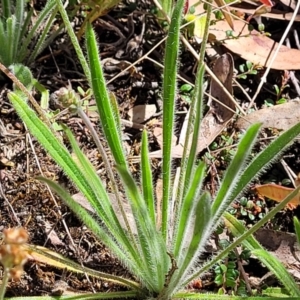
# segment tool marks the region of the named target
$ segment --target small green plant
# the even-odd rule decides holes
[[[191,103],[193,95],[193,87],[189,84],[186,83],[186,84],[181,85],[179,91],[182,99],[187,103]]]
[[[220,162],[217,164],[221,164],[227,166],[235,155],[235,148],[233,147],[234,137],[230,136],[226,133],[222,133],[220,137],[210,145],[210,149],[214,151],[215,149],[218,153],[216,160]]]
[[[195,11],[194,7],[192,6],[185,15],[184,17],[185,23],[188,25],[185,27],[186,31],[186,35],[188,38],[192,37],[194,38],[196,42],[200,44],[202,40],[205,28],[206,20],[206,16],[207,15],[203,14],[199,16],[194,15],[194,11]]]
[[[274,100],[273,100],[269,98],[264,100],[264,104],[266,107],[270,107],[274,106],[275,102],[274,104]]]
[[[215,277],[214,282],[215,282],[217,286],[221,286],[222,291],[225,295],[224,291],[228,288],[235,289],[237,288],[237,281],[239,274],[236,263],[234,260],[229,259],[225,262],[227,263],[223,262],[218,263],[218,265],[214,267]],[[220,294],[220,289],[219,292]]]
[[[226,294],[229,289],[231,294],[242,295],[247,295],[245,288],[245,282],[241,279],[241,275],[238,269],[237,260],[248,262],[252,252],[244,248],[239,255],[237,251],[230,251],[226,259],[223,260],[216,264],[213,269],[215,276],[214,281],[216,285],[220,287],[217,294]],[[218,242],[219,247],[222,249],[228,247],[230,242],[226,238]]]
[[[234,216],[235,216],[240,219],[242,218],[245,222],[246,223],[252,222],[257,219],[261,219],[266,216],[265,210],[265,206],[264,202],[258,199],[259,200],[249,200],[246,196],[242,196],[237,202],[234,206],[229,209],[228,212]]]
[[[245,64],[241,64],[239,67],[239,69],[241,73],[237,77],[241,79],[246,79],[247,77],[247,75],[256,75],[257,73],[257,69],[256,69],[254,64],[249,61],[246,61]]]
[[[232,30],[226,30],[226,36],[229,38],[236,38],[234,35],[234,31]]]
[[[258,30],[262,33],[263,33],[265,29],[265,25],[263,23],[259,23],[258,26]]]
[[[289,77],[289,75],[287,71],[284,71],[284,72],[281,78],[281,82],[280,87],[276,84],[273,85],[275,90],[276,96],[276,104],[282,104],[287,102],[287,99],[283,97],[282,96],[284,90],[288,87],[289,87],[288,83]]]
[[[269,37],[267,36],[271,36],[272,35],[268,32],[265,32],[265,25],[263,23],[259,23],[258,25],[258,29],[261,34],[264,34],[262,35]]]
[[[88,61],[84,56],[72,29],[62,2],[57,0],[57,4],[90,84],[96,101],[102,129],[113,158],[113,165],[108,159],[101,142],[84,111],[77,96],[70,104],[89,128],[104,162],[121,214],[116,213],[110,197],[92,165],[79,147],[71,131],[64,126],[65,132],[72,148],[72,155],[66,147],[41,120],[18,93],[9,92],[9,98],[19,115],[32,133],[92,206],[97,218],[93,217],[88,211],[75,201],[67,191],[56,183],[46,178],[38,178],[43,182],[49,185],[64,201],[76,215],[131,273],[134,279],[130,279],[86,268],[42,247],[29,246],[32,254],[38,253],[43,262],[100,278],[125,286],[129,290],[111,293],[80,294],[80,299],[130,298],[167,300],[174,298],[187,298],[208,299],[206,294],[191,293],[184,288],[193,280],[197,279],[217,264],[221,264],[236,246],[242,244],[270,268],[286,288],[291,296],[300,297],[300,291],[294,280],[277,260],[266,252],[254,238],[252,234],[280,210],[299,192],[300,187],[294,190],[287,198],[249,229],[226,211],[249,184],[255,178],[300,134],[300,126],[295,126],[283,133],[260,153],[251,159],[251,153],[259,134],[260,124],[251,125],[241,138],[232,159],[224,173],[219,189],[213,199],[209,192],[203,189],[206,167],[205,162],[197,160],[197,144],[203,108],[204,64],[205,50],[211,11],[211,5],[207,9],[207,18],[200,56],[195,86],[189,113],[188,127],[176,193],[173,192],[174,186],[172,164],[172,139],[175,126],[175,112],[177,92],[176,79],[178,65],[180,29],[184,0],[178,0],[174,8],[166,45],[162,90],[163,106],[163,140],[162,171],[163,193],[160,207],[156,207],[152,174],[149,156],[147,131],[142,133],[141,162],[141,179],[139,183],[134,180],[129,168],[122,142],[120,119],[117,104],[107,89],[98,52],[99,48],[91,25],[87,23],[86,42]],[[215,255],[203,263],[199,264],[199,255],[204,252],[207,243],[222,219],[227,227],[236,238]],[[232,285],[236,278],[235,269],[231,263],[232,267],[222,271],[228,285]],[[125,192],[126,202],[130,204],[131,212],[134,222],[130,223],[123,207],[120,190]],[[120,225],[123,217],[125,225]]]
[[[34,23],[32,23],[33,12],[33,8],[28,8],[29,6],[26,0],[17,0],[13,1],[7,0],[1,0],[0,25],[0,40],[3,41],[0,48],[0,62],[7,67],[13,64],[20,63],[30,65],[36,58],[51,42],[57,34],[58,31],[48,36],[48,35],[57,13],[57,9],[54,0],[47,1],[45,6],[35,19]]]

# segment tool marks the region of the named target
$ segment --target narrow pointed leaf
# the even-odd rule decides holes
[[[240,193],[246,188],[248,184],[256,178],[274,162],[282,152],[290,146],[293,141],[300,133],[300,128],[299,123],[291,128],[284,132],[272,142],[264,149],[251,161],[247,167],[240,176],[240,177],[231,196],[233,199],[237,198]]]
[[[293,220],[295,231],[298,245],[300,245],[300,225],[299,221],[297,217],[294,217]]]
[[[38,179],[48,184],[52,190],[53,190],[59,195],[75,214],[98,238],[100,242],[101,240],[118,258],[123,264],[128,266],[129,269],[135,272],[138,277],[142,275],[140,267],[137,267],[138,264],[135,262],[140,260],[138,253],[135,253],[135,258],[132,257],[132,253],[128,252],[126,248],[119,246],[116,242],[112,232],[110,232],[100,226],[98,223],[85,209],[72,199],[72,197],[62,188],[54,182],[48,179],[42,177],[38,177]]]
[[[145,203],[142,198],[139,190],[134,180],[125,167],[120,166],[116,166],[122,180],[123,180],[130,203],[138,232],[139,243],[146,262],[145,268],[149,271],[144,274],[151,277],[148,283],[151,284],[151,288],[155,291],[159,291],[164,285],[165,277],[169,267],[169,258],[167,254],[167,249],[162,237],[161,233],[157,231],[155,225],[151,219]]]
[[[199,254],[205,245],[207,241],[207,232],[210,231],[208,227],[211,221],[211,198],[209,192],[205,192],[200,198],[197,204],[195,212],[194,227],[193,232],[191,236],[191,240],[187,250],[183,252],[185,255],[184,259],[182,259],[183,263],[178,266],[179,270],[173,283],[175,286],[179,281],[181,285],[185,278],[187,274],[191,272],[190,268],[196,263]]]
[[[142,187],[143,197],[146,203],[147,207],[150,217],[152,220],[153,224],[155,224],[156,217],[155,212],[155,205],[154,194],[153,187],[154,189],[152,174],[151,165],[151,161],[149,157],[148,143],[147,132],[145,131],[144,130],[142,138],[141,157],[141,167],[142,183]]]
[[[138,250],[134,248],[135,241],[129,239],[127,235],[124,231],[121,225],[119,220],[114,211],[109,197],[102,182],[96,172],[96,171],[90,162],[80,149],[75,139],[70,130],[65,126],[63,126],[65,132],[69,140],[73,150],[78,160],[78,165],[81,170],[90,184],[96,196],[95,198],[92,198],[92,202],[90,202],[97,214],[105,224],[106,226],[116,239],[120,243],[127,247],[128,251],[132,253],[132,257],[135,257],[134,253]]]
[[[131,280],[109,274],[91,269],[87,267],[80,265],[54,251],[48,249],[44,247],[31,245],[24,245],[24,250],[28,251],[30,259],[34,259],[38,262],[42,263],[61,269],[73,272],[82,274],[86,273],[90,276],[113,282],[117,284],[124,285],[132,288],[139,289],[139,284]]]
[[[247,130],[245,134],[240,141],[238,145],[236,153],[227,169],[218,192],[216,198],[213,203],[212,210],[214,221],[212,222],[217,222],[221,216],[231,203],[233,200],[231,196],[232,192],[235,190],[235,186],[239,183],[240,175],[244,168],[246,164],[249,155],[255,142],[260,128],[260,124],[254,124]]]
[[[225,212],[224,216],[224,220],[226,228],[228,228],[231,233],[236,237],[238,237],[245,233],[248,229],[238,220],[233,216],[227,212]],[[263,249],[263,248],[257,240],[251,235],[246,239],[243,241],[243,245],[248,249],[250,250],[259,249]]]
[[[119,134],[120,130],[118,127],[118,122],[114,115],[114,111],[113,106],[110,99],[102,69],[100,59],[100,55],[98,49],[98,43],[97,45],[95,34],[90,24],[87,25],[86,38],[88,58],[90,63],[91,79],[92,86],[98,110],[102,127],[104,133],[115,160],[118,165],[125,166],[127,165],[122,144],[122,141]]]
[[[199,199],[199,196],[202,189],[202,185],[205,173],[205,165],[202,161],[198,166],[194,174],[193,180],[185,197],[181,208],[179,211],[179,219],[178,217],[179,222],[178,229],[174,238],[176,241],[174,252],[174,256],[179,258],[179,253],[181,253],[181,249],[185,246],[185,235],[190,233],[189,231],[191,230],[190,225],[192,224],[191,219],[193,217],[192,214],[196,205],[195,199]]]
[[[163,161],[162,166],[163,182],[164,190],[163,188],[162,207],[162,232],[165,239],[167,242],[167,228],[170,215],[169,214],[169,204],[171,193],[171,160],[172,138],[174,127],[174,116],[176,93],[176,80],[178,64],[179,42],[181,19],[182,21],[182,12],[185,0],[178,0],[174,8],[171,20],[170,28],[166,43],[163,79],[162,98],[163,96]]]

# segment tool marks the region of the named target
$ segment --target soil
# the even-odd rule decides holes
[[[34,137],[30,136],[9,102],[6,94],[11,88],[9,81],[1,81],[0,86],[1,90],[0,99],[0,231],[6,228],[22,226],[29,232],[30,244],[44,246],[80,263],[97,270],[130,278],[131,276],[95,237],[82,224],[63,203],[59,197],[50,193],[46,186],[35,179],[39,174],[55,180],[69,190],[70,194],[76,194],[77,190],[36,141]],[[108,82],[123,69],[122,65],[115,65],[116,60],[132,63],[139,59],[165,36],[164,30],[151,11],[153,4],[144,0],[136,4],[123,2],[107,14],[94,22],[94,27],[99,39],[101,59],[112,64],[104,69]],[[50,295],[57,294],[56,285],[63,282],[67,283],[66,290],[79,292],[110,291],[122,289],[114,284],[64,271],[31,261],[25,265],[25,272],[20,281],[8,283],[7,297],[16,296]],[[88,85],[74,51],[68,42],[66,34],[62,33],[40,56],[31,68],[35,77],[52,93],[63,87],[71,86],[75,90],[80,87],[87,92]],[[121,118],[128,119],[128,111],[135,105],[155,104],[158,113],[161,107],[159,100],[162,70],[148,59],[143,59],[131,70],[108,84],[109,89],[114,93],[119,105]],[[92,138],[79,117],[66,112],[58,119],[71,128],[81,148],[98,171],[99,175],[106,183],[109,191],[109,184],[105,170]],[[204,157],[211,168],[207,181],[207,187],[213,192],[217,189],[216,173],[221,176],[228,163],[228,149],[218,150],[226,146],[224,139],[232,137],[235,142],[238,136],[232,120],[225,132],[215,140],[216,149],[211,152],[212,157],[206,158],[206,151],[201,152],[200,157]],[[139,153],[141,134],[139,129],[123,127],[124,145],[129,155],[134,156]],[[190,82],[194,81],[195,60],[187,49],[183,49],[181,53],[180,75]],[[293,211],[284,211],[273,221],[268,224],[269,228],[292,231],[292,217],[300,212],[297,208]],[[257,101],[256,106],[261,107],[266,98],[277,98],[270,93],[268,87],[275,83],[280,84],[282,71],[271,71],[267,84]],[[285,160],[295,173],[300,172],[299,155],[299,143],[295,143],[284,155]],[[261,178],[261,182],[274,181],[280,184],[287,176],[278,162]],[[249,94],[254,93],[260,78],[260,73],[239,81],[243,86],[248,88]],[[164,46],[160,46],[150,54],[150,58],[163,64]],[[153,127],[149,126],[149,144],[151,152],[160,148],[153,131]],[[178,110],[184,111],[189,107],[185,97],[178,95]],[[285,89],[285,97],[292,100],[295,96],[295,88],[291,85]],[[153,172],[157,180],[160,174],[159,159],[153,159]],[[264,139],[275,134],[264,131],[261,136],[261,141],[256,150],[264,148]],[[207,289],[214,290],[218,289],[213,282],[214,278],[212,274],[206,280]],[[139,177],[139,163],[133,160],[131,166],[135,176]],[[96,114],[90,112],[92,122],[98,129],[99,121]],[[242,106],[247,102],[245,97],[237,92],[236,96]],[[263,211],[275,204],[271,201],[263,204]],[[234,56],[236,69],[242,61],[239,57]],[[256,215],[253,221],[244,216],[240,216],[249,224],[258,219]],[[161,116],[158,114],[146,121],[161,120]],[[178,132],[183,121],[183,117],[178,117]],[[76,29],[83,21],[79,16],[76,20]],[[50,110],[60,109],[54,103],[50,103]],[[36,1],[37,8],[43,5],[43,1]],[[249,195],[253,201],[257,200],[256,195]],[[94,102],[92,97],[88,106],[93,106]]]

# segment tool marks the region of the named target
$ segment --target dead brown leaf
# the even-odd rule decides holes
[[[251,124],[259,122],[262,123],[262,128],[275,128],[279,130],[287,130],[293,126],[300,123],[300,100],[294,100],[287,103],[282,104],[258,110],[242,118],[237,121],[236,126],[238,129],[243,130],[247,129]]]
[[[211,98],[208,104],[210,107],[212,112],[220,123],[224,123],[228,121],[233,115],[233,111],[235,110],[235,105],[228,96],[224,92],[222,87],[218,84],[214,78],[211,79],[210,92]],[[232,85],[232,81],[234,65],[233,59],[230,53],[226,53],[217,59],[213,68],[213,72],[220,81],[229,92],[231,95],[233,92]],[[220,102],[215,101],[214,98],[220,101]]]
[[[224,7],[221,10],[223,14],[226,21],[230,27],[234,30],[234,27],[232,15],[231,16],[229,8],[230,7],[226,6],[226,2],[223,0],[215,0],[215,1],[219,8],[220,7]]]
[[[231,29],[227,22],[223,21],[218,22],[210,27],[210,32],[215,36],[217,41],[222,41],[225,47],[231,51],[239,55],[246,60],[250,61],[256,65],[268,67],[272,57],[278,45],[278,44],[270,38],[262,34],[255,30],[249,32],[247,24],[239,20],[234,20],[234,26],[235,30],[234,33],[235,38],[227,38],[226,32]],[[300,69],[300,50],[295,49],[291,49],[285,46],[281,46],[277,56],[272,66],[273,69],[284,70],[296,70]]]
[[[260,1],[252,2],[254,1],[245,1],[245,0],[239,3],[234,3],[229,7],[231,8],[238,11],[253,15],[257,14],[257,6],[262,4],[261,3]],[[284,10],[280,10],[273,7],[269,7],[271,11],[260,11],[263,13],[262,16],[263,17],[282,20],[291,20],[293,13],[288,11],[287,9]],[[284,6],[285,6],[291,10],[295,10],[296,6],[296,1],[294,0],[277,0],[272,2],[280,3]],[[296,22],[300,22],[300,14],[298,13],[295,20]]]
[[[263,17],[270,18],[280,20],[284,20],[288,21],[292,19],[293,13],[291,13],[275,9],[272,8],[271,11],[266,13],[261,16]],[[250,8],[237,5],[237,6],[234,5],[231,7],[241,12],[251,14],[255,14],[255,8]],[[300,14],[298,14],[295,19],[296,22],[300,22]]]

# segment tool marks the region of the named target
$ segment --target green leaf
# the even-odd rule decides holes
[[[54,182],[50,180],[43,177],[36,177],[50,186],[52,190],[56,192],[72,210],[76,215],[98,238],[100,240],[115,253],[119,259],[127,264],[130,269],[137,270],[136,266],[132,260],[128,260],[128,253],[119,247],[118,243],[116,243],[114,236],[109,232],[102,228],[92,216],[82,207],[76,202],[72,198],[64,189]],[[71,261],[66,259],[62,258],[60,263],[68,265],[73,268],[77,272],[87,272],[93,276],[101,277],[108,280],[116,282],[117,281],[117,277],[109,274],[97,272],[93,272],[93,270],[83,269],[78,266]],[[137,289],[138,285],[134,282],[129,280],[122,280],[118,282],[128,285]],[[57,256],[52,258],[57,260],[59,259]],[[51,256],[50,252],[48,254],[51,258]],[[48,253],[42,252],[46,254]]]
[[[225,264],[220,264],[220,267],[223,273],[226,273],[227,272],[227,268]]]
[[[287,103],[287,99],[283,98],[281,98],[275,102],[277,103],[275,104],[282,104]]]
[[[144,257],[145,263],[144,267],[147,271],[144,276],[148,279],[144,282],[145,286],[147,284],[149,289],[158,292],[163,288],[165,281],[165,275],[168,271],[170,265],[170,261],[167,252],[166,246],[160,233],[156,229],[155,223],[153,223],[148,211],[146,204],[142,198],[136,183],[125,167],[121,166],[116,166],[122,180],[126,189],[126,193],[129,199],[138,232],[137,238],[138,238],[141,249],[141,253]]]
[[[247,75],[243,74],[242,75],[238,75],[239,78],[242,79],[247,79]]]
[[[98,215],[115,238],[125,246],[126,246],[132,257],[135,257],[135,251],[138,251],[134,247],[134,240],[130,241],[121,226],[117,216],[116,215],[111,204],[111,201],[102,182],[99,177],[94,168],[90,162],[80,149],[77,143],[75,138],[72,134],[69,128],[63,125],[64,130],[68,138],[74,152],[75,156],[74,161],[82,172],[86,179],[89,183],[94,193],[95,197],[91,197],[89,200],[90,203],[95,210],[96,214]]]
[[[182,11],[185,0],[178,0],[172,14],[170,28],[166,42],[164,66],[162,91],[163,105],[163,157],[162,168],[163,182],[162,211],[162,224],[161,229],[166,242],[167,240],[167,228],[169,221],[169,204],[171,193],[171,158],[172,140],[174,128],[174,112],[175,108],[177,71],[178,65],[179,44],[180,28],[182,17]]]
[[[265,30],[265,25],[263,23],[259,23],[261,24],[258,24],[258,29],[261,33],[262,32]]]
[[[33,83],[34,81],[32,73],[29,68],[23,65],[24,64],[13,64],[8,67],[11,72],[16,76],[21,83],[25,86],[27,90],[31,91],[33,87]],[[14,83],[14,90],[19,90],[17,86]]]
[[[58,8],[60,13],[63,20],[69,36],[75,50],[78,58],[83,69],[85,75],[90,84],[91,82],[91,73],[86,59],[81,48],[77,37],[74,31],[73,26],[70,21],[68,13],[65,8],[63,3],[62,0],[54,0]],[[49,4],[51,0],[46,2],[48,3],[49,1]]]
[[[194,277],[195,278],[212,267],[216,263],[222,259],[227,255],[237,246],[242,243],[247,243],[248,241],[247,239],[257,230],[273,217],[274,217],[277,212],[284,208],[286,204],[298,194],[300,190],[300,185],[292,192],[280,203],[267,214],[264,218],[260,220],[249,229],[241,234],[234,242],[231,242],[229,246],[202,266],[191,275],[184,283],[184,285],[191,281]],[[233,216],[226,212],[224,213],[226,219]],[[258,243],[258,247],[260,247]]]
[[[6,22],[6,35],[7,33],[6,40],[6,44],[9,45],[13,45],[14,43],[14,37],[16,20],[15,15],[13,15],[7,19]],[[14,47],[10,47],[8,53],[7,60],[9,60],[3,63],[6,63],[6,67],[9,64],[16,62],[13,51],[14,49]]]
[[[236,199],[241,192],[246,188],[248,184],[256,178],[274,162],[282,152],[290,146],[293,141],[300,133],[300,126],[297,124],[292,127],[286,131],[285,131],[265,148],[265,149],[256,156],[253,159],[245,169],[241,175],[231,196],[232,199]]]
[[[199,196],[202,189],[202,184],[204,179],[205,171],[205,165],[202,161],[196,169],[195,173],[193,177],[193,180],[187,193],[185,198],[184,198],[182,206],[179,211],[179,223],[177,231],[174,237],[176,240],[175,244],[174,253],[175,257],[179,257],[183,247],[184,247],[186,239],[186,234],[190,234],[190,230],[189,224],[193,224],[191,218],[195,217],[191,214],[195,211],[196,202],[195,199],[199,199]]]
[[[256,70],[252,70],[248,73],[252,75],[257,75],[258,73],[258,71]]]
[[[299,221],[297,217],[294,217],[293,220],[295,231],[298,245],[300,245],[300,225]]]
[[[12,64],[17,63],[25,63],[30,64],[42,50],[48,46],[53,39],[49,38],[46,41],[54,19],[57,13],[53,11],[55,6],[55,0],[46,1],[44,8],[34,18],[34,22],[31,24],[33,12],[33,8],[26,3],[29,2],[24,0],[10,1],[14,3],[12,4],[2,0],[3,10],[4,15],[2,17],[0,21],[0,39],[5,41],[0,48],[0,61],[7,67]],[[52,19],[46,20],[46,17],[52,12]],[[51,36],[55,36],[55,32],[49,35]],[[38,42],[35,41],[39,35]],[[34,50],[29,52],[29,48]],[[30,54],[30,58],[27,58],[28,54]],[[31,47],[28,46],[31,42]],[[61,27],[56,33],[60,31]]]
[[[192,91],[190,90],[193,90],[193,87],[189,84],[183,84],[182,86],[181,84],[180,91],[184,93],[188,93]]]
[[[188,14],[184,17],[187,22],[193,21],[195,22],[189,25],[193,27],[193,35],[198,44],[199,43],[203,40],[203,39],[205,31],[206,18],[206,14],[203,15],[199,17],[192,14]]]
[[[274,84],[273,86],[275,90],[277,96],[278,94],[279,96],[280,90],[279,88],[278,85]]]
[[[244,73],[245,71],[245,64],[241,64],[240,66],[239,64],[239,68],[240,72]]]
[[[257,240],[250,234],[242,243],[248,249],[252,251],[252,254],[256,253],[257,258],[263,263],[267,265],[268,267],[274,274],[284,285],[290,293],[291,296],[300,296],[300,291],[296,284],[294,280],[276,257],[275,257],[270,253],[264,250]],[[233,216],[227,213],[225,215],[226,218],[225,221],[226,226],[234,236],[239,237],[246,234],[250,232],[244,225]],[[260,227],[265,222],[273,216],[269,213],[266,217],[264,221],[261,220],[256,224],[251,228],[255,227],[254,230]],[[291,199],[292,195],[291,195],[287,197]]]
[[[223,283],[223,276],[224,275],[220,274],[216,276],[214,280],[214,282],[218,285],[222,285]]]
[[[253,66],[252,62],[248,61],[246,61],[246,65],[248,70],[250,70]]]
[[[232,192],[235,190],[235,186],[239,183],[240,179],[240,175],[244,168],[249,155],[255,142],[260,128],[260,124],[255,124],[250,126],[238,144],[237,151],[232,161],[226,171],[223,179],[221,183],[220,188],[214,201],[212,208],[213,220],[212,222],[216,224],[219,220],[221,216],[229,206],[234,199],[232,196]]]
[[[149,157],[148,144],[147,132],[145,131],[144,130],[142,137],[141,158],[141,165],[142,183],[142,187],[143,197],[146,203],[148,212],[153,223],[154,225],[156,220],[155,209],[154,188],[152,174],[151,165],[151,161]]]
[[[122,144],[122,141],[119,136],[120,128],[118,128],[119,121],[115,118],[113,106],[110,99],[102,69],[100,59],[100,55],[98,49],[98,43],[97,45],[95,34],[90,24],[88,24],[86,34],[87,52],[90,65],[91,77],[91,82],[100,118],[101,125],[107,141],[117,164],[123,166],[127,165]]]
[[[236,283],[234,278],[232,279],[226,278],[225,285],[228,287],[232,287],[236,286]]]
[[[87,199],[94,207],[101,217],[106,221],[106,225],[111,229],[110,234],[116,234],[113,238],[118,240],[121,244],[120,236],[121,232],[116,231],[116,225],[114,225],[114,212],[111,218],[109,215],[110,210],[105,211],[100,209],[99,203],[95,200],[97,196],[94,191],[93,180],[89,182],[86,178],[84,173],[81,169],[81,167],[76,164],[70,154],[62,143],[56,139],[51,131],[36,115],[28,106],[24,100],[14,93],[9,93],[9,98],[17,112],[20,116],[31,132],[38,140],[47,151],[51,157],[55,160],[58,165],[60,165],[68,177],[72,180]],[[134,268],[136,273],[142,272],[141,267],[145,262],[141,263],[141,258],[132,247],[131,243],[125,243],[126,239],[122,243],[123,250],[126,254],[126,263],[130,268]],[[78,205],[74,204],[73,209],[77,209]],[[127,237],[124,234],[123,232],[123,237]],[[102,198],[103,202],[106,198]],[[135,267],[137,264],[140,267]],[[80,157],[79,153],[76,154]],[[107,197],[105,193],[103,195]]]
[[[179,224],[181,212],[180,211],[182,208],[183,202],[193,179],[195,175],[196,177],[195,171],[198,167],[195,168],[196,164],[195,164],[197,152],[197,146],[200,128],[200,126],[202,115],[203,105],[204,81],[203,83],[204,77],[205,65],[198,66],[198,68],[194,92],[191,106],[190,107],[187,131],[181,163],[179,180],[177,193],[174,202],[174,222],[175,226],[173,242],[174,243],[178,242],[177,232],[178,228],[177,224]],[[202,47],[206,47],[203,45],[206,43],[202,43]],[[208,34],[208,31],[205,33]]]
[[[211,219],[211,198],[209,192],[204,192],[201,196],[197,204],[195,212],[195,216],[194,227],[193,232],[191,236],[191,240],[186,251],[182,251],[181,256],[186,252],[184,259],[183,257],[182,262],[179,266],[178,276],[177,280],[183,282],[186,275],[190,272],[190,268],[197,262],[199,253],[203,249],[206,244],[208,238],[207,233],[209,232],[209,228]]]

